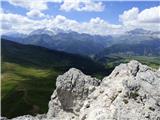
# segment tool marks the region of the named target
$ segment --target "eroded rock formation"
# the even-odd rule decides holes
[[[115,68],[111,74],[103,79],[102,81],[91,77],[84,74],[81,71],[74,68],[71,69],[67,72],[62,75],[60,75],[57,79],[56,85],[57,87],[53,94],[49,103],[49,109],[47,114],[42,115],[38,115],[35,117],[29,115],[25,116],[18,117],[11,120],[160,120],[160,70],[155,70],[149,67],[138,62],[133,60],[127,64],[121,64]]]

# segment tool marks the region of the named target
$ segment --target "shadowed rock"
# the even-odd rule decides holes
[[[159,120],[160,118],[160,70],[155,70],[145,65],[143,65],[137,61],[133,60],[126,64],[121,64],[114,69],[112,73],[101,81],[95,78],[93,78],[84,74],[79,70],[72,68],[67,72],[62,75],[58,76],[56,84],[57,87],[53,94],[49,103],[49,109],[47,114],[43,115],[37,115],[36,117],[30,116],[22,116],[11,120]]]

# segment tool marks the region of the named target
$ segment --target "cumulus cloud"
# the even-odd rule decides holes
[[[103,11],[105,6],[104,6],[102,2],[95,2],[91,0],[82,0],[84,1],[80,0],[38,0],[38,2],[33,1],[21,0],[6,0],[11,4],[17,6],[19,6],[25,8],[29,10],[31,10],[35,9],[40,11],[47,10],[48,8],[47,4],[48,2],[59,3],[63,3],[60,6],[60,10],[67,11],[75,10],[78,11]]]
[[[90,0],[82,0],[84,1],[80,0],[64,0],[63,4],[60,6],[60,10],[67,11],[75,10],[76,11],[92,11],[99,12],[104,10],[104,4],[103,6],[102,2],[94,2]]]
[[[36,17],[42,18],[40,17],[45,17],[45,13],[44,15],[41,11],[34,9],[36,10],[32,10],[28,12],[27,11],[27,16],[33,18],[38,18]]]
[[[55,16],[45,17],[42,19],[38,19],[34,20],[29,17],[16,14],[2,12],[1,15],[1,21],[3,33],[12,32],[16,32],[25,33],[27,34],[37,29],[46,28],[50,30],[59,29],[61,29],[65,31],[73,31],[81,33],[95,34],[100,35],[119,34],[123,33],[126,31],[137,28],[147,29],[149,30],[158,31],[160,27],[159,19],[159,15],[158,12],[156,12],[159,7],[158,5],[158,7],[154,7],[149,9],[146,9],[140,12],[138,8],[133,8],[127,11],[124,11],[122,15],[119,16],[120,20],[121,20],[122,24],[117,25],[108,23],[107,21],[102,19],[98,17],[94,18],[92,18],[88,21],[84,22],[79,22],[75,20],[66,18],[65,16],[59,15]],[[44,15],[38,12],[40,11],[33,11],[33,13],[31,12],[27,15],[32,17],[37,16],[41,17]],[[147,13],[150,13],[150,18],[146,17]]]
[[[36,20],[30,19],[27,17],[20,15],[8,13],[2,13],[2,17],[1,22],[3,25],[3,29],[2,27],[3,33],[12,32],[18,32],[27,34],[34,30],[42,28],[46,28],[52,30],[56,29],[57,28],[61,29],[65,31],[69,31],[70,30],[75,31],[81,33],[95,34],[102,35],[113,34],[117,32],[118,33],[120,33],[121,30],[122,32],[121,25],[114,25],[110,24],[103,20],[97,17],[98,18],[93,18],[91,19],[87,22],[83,22],[81,23],[75,20],[72,20],[60,15],[58,15],[54,17],[46,18],[48,19]]]
[[[48,9],[48,2],[56,3],[60,3],[61,4],[60,6],[60,10],[67,11],[75,10],[78,11],[103,11],[104,7],[105,6],[101,3],[103,2],[94,2],[90,0],[82,0],[84,1],[80,0],[38,0],[37,2],[33,1],[21,0],[7,0],[9,3],[15,6],[23,7],[24,8],[30,11],[25,14],[31,18],[35,18],[36,17],[41,18],[46,16],[43,12],[43,11]]]
[[[26,16],[33,17],[43,17],[45,16],[44,13],[41,12],[48,9],[48,5],[46,4],[49,2],[60,3],[63,1],[61,0],[40,0],[36,1],[32,0],[33,1],[23,0],[7,0],[9,3],[15,6],[19,6],[23,8],[25,8],[30,11],[26,13],[28,15]]]
[[[24,8],[28,9],[32,10],[30,9],[44,10],[48,9],[47,3],[49,2],[60,3],[64,0],[40,0],[36,1],[32,0],[28,1],[29,0],[5,0],[7,1],[11,4],[17,6],[23,7]]]
[[[142,28],[150,30],[160,30],[160,22],[159,24],[160,18],[160,6],[156,6],[158,7],[153,7],[148,9],[144,9],[144,10],[140,12],[141,11],[137,8],[135,8],[135,7],[129,10],[123,12],[123,14],[119,15],[119,18],[121,22],[122,22],[125,27],[130,28]]]
[[[124,32],[121,25],[118,25],[110,24],[104,20],[99,18],[100,17],[95,17],[97,18],[93,18],[89,20],[91,21],[82,23],[81,27],[83,27],[83,31],[86,33],[91,34],[106,35],[111,34],[119,34],[123,32]]]
[[[81,23],[74,20],[68,19],[66,17],[59,15],[55,17],[49,20],[48,19],[48,24],[47,28],[51,29],[58,28],[62,29],[66,31],[75,31],[80,33],[84,33],[93,34],[102,35],[115,34],[122,33],[123,30],[121,29],[121,25],[114,25],[110,24],[103,20],[98,17],[96,18],[92,18],[87,22],[83,22]]]
[[[8,0],[9,3],[13,5],[22,7],[30,10],[35,9],[40,10],[44,10],[48,9],[47,4],[44,0],[40,0],[37,2],[33,1],[21,0]]]
[[[142,22],[158,23],[160,22],[160,6],[156,7],[155,7],[148,9],[143,10],[140,14],[139,12],[138,19],[141,23]]]
[[[124,11],[122,15],[119,15],[119,17],[120,21],[125,22],[123,23],[128,22],[129,22],[133,21],[137,19],[139,13],[139,9],[134,7],[133,8],[127,11]]]
[[[35,29],[33,28],[38,28],[39,24],[38,25],[38,21],[35,21],[28,18],[24,16],[16,14],[6,13],[1,13],[1,23],[3,27],[1,28],[3,33],[14,32],[27,33],[33,30]]]

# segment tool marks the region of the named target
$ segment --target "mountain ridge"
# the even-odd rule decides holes
[[[2,47],[2,59],[8,58],[6,59],[10,62],[14,62],[18,63],[17,59],[18,58],[14,59],[17,54],[17,53],[21,55],[19,59],[28,58],[26,59],[27,61],[29,57],[35,58],[35,60],[42,59],[44,63],[48,62],[49,65],[52,65],[52,62],[54,59],[58,61],[56,62],[65,61],[67,59],[71,60],[73,63],[75,66],[79,64],[79,66],[82,66],[78,68],[84,71],[86,71],[82,68],[85,68],[86,64],[85,62],[87,62],[88,64],[86,65],[90,65],[89,63],[91,63],[92,65],[90,66],[93,66],[94,63],[95,67],[97,63],[97,66],[102,66],[91,59],[88,57],[82,55],[72,54],[61,51],[53,50],[39,46],[29,45],[25,45],[18,43],[7,40],[2,39],[1,41]],[[39,66],[43,66],[42,62],[41,64],[35,63],[39,65]],[[38,51],[41,55],[42,56],[38,56]],[[32,56],[33,53],[36,56]],[[10,58],[10,54],[11,56],[12,54],[12,58]],[[75,59],[75,60],[72,59],[72,56]],[[81,63],[80,61],[86,61]],[[41,58],[43,55],[43,59]],[[28,63],[30,62],[32,61],[28,61]],[[78,62],[74,62],[72,61],[76,61]],[[37,52],[37,57],[36,55]],[[9,55],[9,58],[6,57],[8,57]],[[47,57],[49,56],[50,58]],[[73,66],[68,66],[71,67]],[[95,68],[98,69],[100,68]]]
[[[40,46],[45,47],[50,49],[62,51],[70,53],[79,54],[88,56],[92,56],[102,51],[106,48],[116,44],[120,44],[124,43],[131,44],[136,44],[142,42],[155,40],[159,39],[159,37],[155,35],[158,34],[158,33],[145,30],[141,29],[137,29],[129,31],[124,34],[120,35],[109,35],[105,36],[97,35],[92,35],[84,33],[80,33],[72,31],[67,31],[67,32],[58,29],[56,33],[54,31],[45,29],[39,29],[34,31],[27,35],[13,35],[15,34],[7,35],[3,35],[2,38],[8,39],[13,41],[18,42],[22,44],[28,44]]]
[[[11,40],[12,41],[18,42],[22,44],[28,44],[35,45],[43,47],[46,47],[50,49],[62,51],[70,53],[72,53],[84,55],[91,55],[100,51],[106,47],[111,41],[109,40],[113,37],[109,36],[94,36],[87,34],[80,34],[76,32],[62,33],[64,32],[53,35],[45,34],[32,34],[28,35],[25,37],[21,39],[20,38],[16,39],[17,38],[12,38],[12,36],[2,36],[2,38]]]

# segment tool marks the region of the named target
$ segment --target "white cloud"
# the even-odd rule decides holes
[[[44,14],[38,10],[34,9],[36,10],[32,10],[28,12],[27,11],[27,16],[33,18],[38,18],[36,17],[42,18],[40,17],[45,17],[45,14]]]
[[[17,32],[24,33],[28,33],[33,30],[38,28],[41,27],[39,23],[39,21],[35,21],[28,18],[27,17],[16,14],[6,13],[1,13],[1,23],[3,27],[1,28],[3,33],[10,32]]]
[[[108,23],[108,22],[98,17],[94,18],[92,18],[88,21],[84,22],[79,22],[75,20],[69,19],[64,16],[60,15],[58,15],[54,17],[44,17],[43,19],[39,19],[33,20],[28,17],[16,14],[6,13],[2,12],[1,15],[1,21],[3,33],[10,32],[14,32],[29,33],[34,30],[42,28],[46,28],[52,30],[59,28],[65,31],[71,30],[74,31],[81,33],[95,34],[99,35],[118,34],[124,33],[126,31],[137,28],[141,28],[151,30],[159,30],[160,26],[160,25],[159,21],[157,24],[157,20],[159,20],[157,9],[158,8],[159,10],[159,6],[154,8],[146,9],[140,12],[138,8],[133,8],[129,10],[124,12],[123,14],[119,16],[121,21],[122,21],[122,24],[117,25]],[[33,11],[33,14],[32,12],[28,13],[28,16],[34,17],[36,16],[43,17],[43,14],[39,13],[39,11]],[[146,17],[147,13],[152,14],[151,16],[150,14],[150,18]]]
[[[29,0],[5,0],[7,1],[11,4],[13,5],[22,7],[30,10],[35,9],[40,10],[44,10],[48,9],[47,3],[49,2],[60,3],[64,0],[40,0],[36,1],[32,0],[28,1]]]
[[[23,0],[7,0],[9,3],[15,6],[19,6],[27,9],[30,10],[36,9],[40,11],[47,10],[48,8],[47,3],[49,2],[58,3],[62,3],[63,1],[63,4],[61,4],[60,9],[66,11],[76,10],[79,11],[103,11],[104,7],[105,6],[101,3],[103,2],[97,2],[90,0],[40,0],[36,1],[32,0],[33,1]]]
[[[28,15],[26,16],[33,17],[43,17],[45,16],[44,13],[41,12],[48,9],[48,7],[47,3],[49,2],[60,3],[63,1],[61,0],[40,0],[36,1],[32,0],[33,1],[29,0],[31,1],[25,0],[7,0],[9,3],[15,6],[19,6],[23,8],[25,8],[30,11],[26,13]]]
[[[5,0],[7,1],[11,4],[15,6],[18,6],[26,9],[30,11],[26,13],[26,15],[32,18],[37,17],[41,17],[39,18],[47,16],[42,12],[48,9],[48,4],[49,2],[56,3],[60,3],[61,5],[60,4],[60,9],[66,11],[74,10],[81,11],[103,11],[104,7],[105,6],[101,3],[103,2],[94,2],[90,0],[83,0],[83,3],[82,0],[40,0],[36,1],[32,0],[33,1],[29,0],[31,1],[25,0]]]
[[[94,2],[90,0],[82,0],[84,1],[80,0],[64,0],[63,4],[60,6],[60,9],[64,11],[69,11],[73,10],[78,11],[92,11],[99,12],[104,10],[104,4],[103,6],[102,2]]]
[[[143,10],[140,14],[139,12],[138,19],[141,23],[142,22],[158,23],[160,22],[160,6],[156,7],[151,7],[153,8]]]
[[[90,34],[106,35],[111,34],[119,34],[123,32],[124,32],[121,25],[116,25],[110,24],[104,20],[99,18],[100,17],[96,17],[96,18],[89,19],[91,20],[88,22],[82,23],[81,27],[83,27],[83,32]]]
[[[25,8],[29,10],[35,9],[40,10],[44,10],[48,9],[47,4],[44,0],[40,0],[36,2],[32,0],[33,1],[21,0],[8,0],[9,3],[13,5],[18,6]]]
[[[160,30],[160,6],[156,6],[158,7],[154,7],[147,9],[143,9],[145,10],[141,11],[141,13],[139,9],[134,7],[135,8],[129,9],[131,10],[124,11],[122,15],[119,15],[119,18],[120,20],[126,28],[131,28],[129,29],[137,28],[141,28],[151,30],[156,30],[154,31]]]
[[[44,22],[48,23],[46,27],[50,29],[54,29],[59,28],[65,31],[71,31],[69,30],[81,33],[95,34],[100,35],[117,34],[119,34],[123,32],[124,32],[121,27],[121,25],[114,25],[110,24],[103,20],[99,18],[100,17],[90,19],[88,22],[83,22],[81,23],[74,20],[68,19],[66,17],[59,15],[57,15],[57,16],[50,19]]]
[[[53,30],[58,28],[63,30],[66,31],[70,30],[75,31],[81,33],[95,34],[104,35],[118,33],[122,32],[121,25],[114,25],[110,24],[103,20],[97,17],[98,18],[93,18],[89,21],[80,23],[80,22],[74,20],[68,19],[66,17],[59,15],[45,19],[39,20],[34,20],[27,18],[27,17],[15,14],[8,13],[4,13],[0,16],[2,16],[1,22],[3,26],[2,28],[3,32],[4,33],[8,32],[12,32],[29,33],[34,30],[42,28],[46,28],[52,30],[53,28]]]
[[[127,11],[124,11],[122,15],[119,15],[119,17],[120,21],[125,22],[129,22],[134,20],[137,19],[139,11],[139,9],[134,7],[133,8]]]

